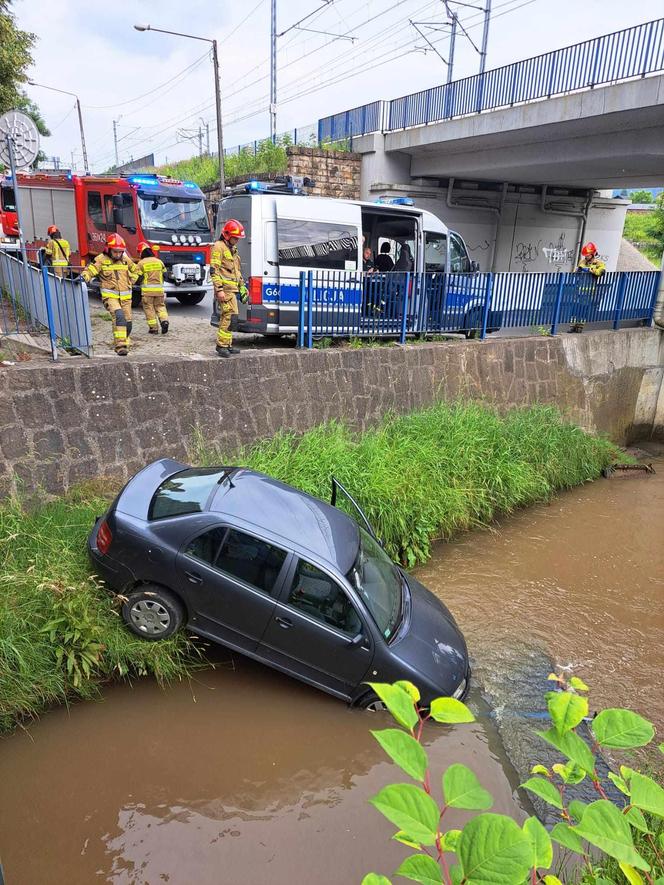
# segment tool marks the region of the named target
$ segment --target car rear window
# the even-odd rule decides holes
[[[189,469],[181,472],[163,482],[156,491],[151,502],[148,516],[148,520],[156,520],[181,515],[196,513],[205,510],[208,502],[220,481],[227,475],[228,470],[221,468],[205,468],[203,469]]]

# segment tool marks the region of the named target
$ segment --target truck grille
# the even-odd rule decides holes
[[[176,252],[163,250],[160,250],[159,257],[167,267],[180,263],[187,264],[199,264],[202,268],[205,264],[205,256],[204,252],[198,252],[180,251]]]

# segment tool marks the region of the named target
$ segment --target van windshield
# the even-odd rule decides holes
[[[399,571],[382,548],[364,529],[360,528],[360,544],[356,559],[348,575],[348,579],[365,603],[385,639],[389,640],[400,623],[403,592],[402,588],[403,584]]]

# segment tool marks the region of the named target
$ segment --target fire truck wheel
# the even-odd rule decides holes
[[[199,304],[205,297],[205,291],[190,292],[182,293],[176,295],[177,300],[183,305],[187,305],[189,306]]]

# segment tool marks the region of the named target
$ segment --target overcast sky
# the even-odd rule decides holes
[[[198,147],[182,138],[205,121],[209,122],[212,150],[215,144],[214,85],[207,43],[149,32],[139,33],[131,26],[136,22],[218,39],[220,49],[225,146],[269,136],[269,0],[246,0],[240,4],[215,0],[123,0],[92,4],[87,0],[16,0],[14,6],[19,26],[38,36],[31,79],[79,94],[82,104],[91,170],[101,172],[114,163],[113,120],[117,121],[120,162],[155,151],[157,162],[190,156]],[[312,11],[319,9],[302,27],[355,37],[355,42],[293,29],[278,41],[278,132],[309,125],[322,116],[377,99],[388,99],[444,82],[448,73],[442,60],[433,52],[417,51],[426,44],[408,21],[442,23],[445,9],[439,0],[318,0],[278,0],[278,33]],[[662,16],[662,0],[555,0],[493,0],[487,68],[495,67]],[[59,156],[63,165],[70,166],[72,150],[77,167],[81,166],[80,139],[71,97],[28,86],[29,95],[38,103],[53,134],[41,145],[48,156]],[[458,35],[453,78],[476,74],[480,58],[468,39]],[[453,5],[473,42],[481,44],[482,15],[471,8]],[[447,59],[447,33],[425,28]],[[480,6],[483,0],[467,0]]]

